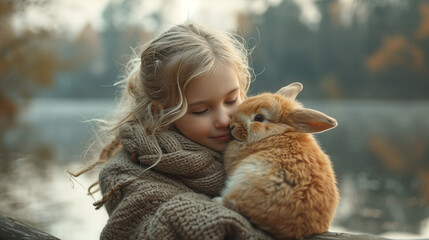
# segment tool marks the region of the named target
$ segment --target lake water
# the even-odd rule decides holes
[[[331,157],[336,171],[342,198],[332,229],[336,231],[359,232],[371,233],[389,237],[429,238],[429,102],[331,101],[303,101],[305,106],[315,108],[337,119],[339,126],[332,130],[316,135],[321,145]],[[20,117],[17,125],[5,134],[2,140],[0,188],[0,213],[29,223],[62,239],[97,239],[108,218],[104,209],[94,210],[92,205],[94,199],[86,195],[86,189],[97,178],[96,174],[91,174],[72,180],[64,173],[64,169],[77,170],[86,164],[81,157],[91,135],[94,125],[83,121],[102,117],[112,106],[112,101],[96,100],[36,100]],[[95,194],[95,200],[100,200],[100,194]]]

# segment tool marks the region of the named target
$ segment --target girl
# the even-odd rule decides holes
[[[211,198],[218,196],[225,180],[221,153],[225,148],[230,139],[229,130],[230,115],[246,96],[251,78],[246,49],[235,37],[223,32],[209,31],[195,24],[184,24],[173,27],[153,40],[143,48],[140,59],[130,62],[128,76],[123,80],[124,87],[116,118],[106,131],[113,136],[113,140],[103,150],[97,163],[106,162],[99,175],[99,184],[104,198],[94,204],[98,208],[104,205],[108,211],[109,219],[101,234],[101,239],[270,239],[268,235],[252,226],[246,219],[237,213],[213,202]]]

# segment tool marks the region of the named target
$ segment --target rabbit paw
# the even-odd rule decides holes
[[[212,201],[220,205],[223,205],[223,198],[221,197],[215,197],[215,199],[214,197]]]

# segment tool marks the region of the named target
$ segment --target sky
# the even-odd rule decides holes
[[[117,22],[131,24],[141,24],[148,30],[155,32],[159,32],[165,30],[173,25],[182,23],[189,19],[194,20],[202,24],[215,28],[226,30],[234,30],[236,25],[236,14],[239,12],[252,12],[256,14],[262,14],[271,6],[275,6],[281,3],[283,0],[159,0],[155,1],[149,0],[136,0],[134,5],[126,16],[117,16]],[[59,33],[71,37],[76,37],[85,26],[90,23],[94,29],[101,31],[104,29],[103,13],[109,3],[119,3],[125,0],[93,0],[89,1],[63,0],[57,0],[52,2],[48,7],[33,7],[27,8],[23,14],[14,16],[13,23],[17,31],[26,28],[55,30]],[[315,4],[321,0],[292,0],[300,7],[300,20],[304,23],[313,28],[317,28],[321,19],[321,15]],[[343,10],[340,17],[343,24],[347,24],[351,22],[350,15],[348,10],[359,8],[359,5],[353,0],[340,0],[339,2]],[[150,17],[155,12],[159,12],[165,24],[164,29],[155,29],[157,26]],[[360,11],[363,19],[365,18],[364,11]]]
[[[173,25],[182,23],[189,19],[193,20],[212,27],[225,30],[232,30],[236,27],[235,17],[237,12],[249,11],[259,14],[265,13],[269,6],[277,6],[283,0],[163,0],[155,1],[143,0],[138,1],[127,16],[117,16],[119,22],[123,22],[141,24],[149,30],[155,31],[157,30],[162,31],[163,29],[154,29],[155,27],[149,16],[155,12],[160,13],[166,26],[163,27],[166,29]],[[23,13],[14,17],[13,23],[17,31],[21,30],[25,28],[54,30],[59,33],[71,37],[76,37],[86,24],[90,23],[94,29],[102,31],[104,27],[103,12],[109,3],[119,3],[124,0],[95,0],[87,1],[65,0],[53,1],[48,7],[33,7],[29,8]],[[314,5],[314,0],[295,0],[302,8],[303,21],[314,23],[321,19]]]

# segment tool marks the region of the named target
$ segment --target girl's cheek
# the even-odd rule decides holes
[[[201,116],[197,118],[194,118],[191,125],[194,127],[198,128],[199,131],[203,131],[206,132],[210,125],[210,118],[207,116]]]
[[[242,105],[240,104],[244,101],[240,99],[241,100],[237,100],[237,103],[233,106],[232,113],[236,113],[235,112],[239,106],[240,105]]]

